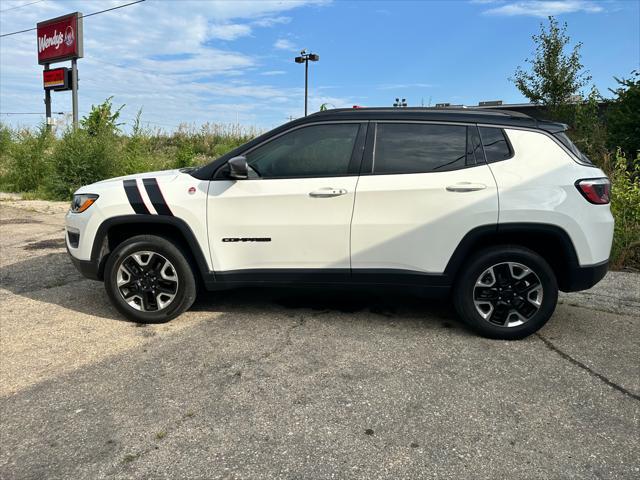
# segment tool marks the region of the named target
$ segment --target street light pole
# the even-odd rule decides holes
[[[305,102],[304,113],[305,117],[307,116],[308,108],[308,58],[305,58]]]
[[[314,61],[314,62],[319,60],[319,55],[311,53],[307,53],[307,50],[302,50],[300,56],[294,58],[296,63],[305,63],[305,87],[304,110],[304,115],[307,116],[308,110],[308,61]]]

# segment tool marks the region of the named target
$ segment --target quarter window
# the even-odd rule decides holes
[[[481,127],[479,128],[486,157],[488,163],[504,160],[509,158],[512,156],[512,152],[503,130],[499,128],[485,127]]]
[[[467,127],[455,125],[379,123],[377,127],[375,146],[373,172],[379,174],[410,173],[419,173],[436,172],[459,169],[471,165],[475,165],[474,155],[467,155]]]
[[[346,124],[330,124],[314,125],[297,129],[287,133],[253,150],[246,155],[248,165],[262,178],[321,177],[347,175],[348,169],[359,128],[359,124]]]

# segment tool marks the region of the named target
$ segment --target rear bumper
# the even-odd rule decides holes
[[[573,267],[568,271],[567,276],[563,284],[562,290],[566,292],[574,292],[589,289],[599,282],[607,273],[609,261],[605,261],[594,265]]]

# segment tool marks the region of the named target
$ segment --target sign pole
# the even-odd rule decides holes
[[[38,64],[44,65],[43,80],[44,87],[46,91],[45,98],[47,122],[51,123],[51,90],[61,91],[71,89],[72,95],[73,129],[77,129],[79,121],[78,108],[78,76],[77,59],[83,57],[83,15],[79,12],[72,13],[37,23],[37,38]],[[67,77],[68,68],[64,67],[50,70],[50,64],[61,62],[71,60],[72,64],[71,73],[71,78]]]
[[[45,97],[44,101],[45,105],[46,127],[48,130],[51,129],[51,93],[49,89],[45,89]],[[44,69],[46,72],[50,68],[49,64],[45,64]]]
[[[73,121],[73,125],[74,129],[78,129],[78,120],[79,122],[78,113],[78,78],[77,59],[73,57],[72,62],[72,99]]]

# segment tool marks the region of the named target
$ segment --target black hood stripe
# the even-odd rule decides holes
[[[159,215],[173,216],[173,215],[163,196],[156,179],[154,178],[143,178],[143,184],[150,199],[152,204]]]
[[[145,205],[139,190],[135,179],[131,180],[124,180],[123,182],[125,191],[129,202],[136,214],[150,214],[150,212],[146,205]]]

